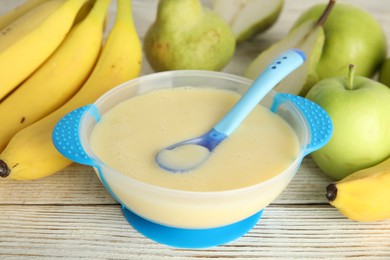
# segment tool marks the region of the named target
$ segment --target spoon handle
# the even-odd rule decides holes
[[[237,128],[246,117],[266,94],[283,79],[302,64],[305,60],[305,55],[301,50],[292,49],[283,53],[274,60],[257,78],[252,85],[227,114],[215,125],[213,129],[218,132],[228,136]]]

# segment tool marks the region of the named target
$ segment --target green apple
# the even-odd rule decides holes
[[[147,30],[144,40],[144,49],[145,55],[153,69],[157,71],[194,69],[203,70],[221,70],[231,59],[235,51],[236,41],[230,27],[219,15],[203,6],[199,0],[160,0],[158,3],[157,15],[156,19]]]
[[[371,77],[375,74],[386,57],[387,49],[386,37],[380,23],[368,12],[356,6],[337,2],[323,26],[326,37],[321,57],[316,69],[320,80],[330,77],[346,75],[348,73],[347,69],[349,64],[356,64],[356,74],[362,76]],[[318,4],[313,6],[304,12],[293,25],[292,30],[307,20],[317,19],[323,12],[327,4]]]
[[[381,68],[379,72],[379,76],[378,81],[384,84],[389,87],[390,87],[390,58],[387,58],[384,63],[383,63]]]
[[[390,156],[390,88],[378,82],[366,77],[358,76],[354,76],[355,71],[354,66],[350,66],[349,70],[348,77],[334,77],[322,80],[313,86],[305,97],[319,104],[329,114],[334,126],[334,132],[328,144],[311,154],[313,159],[320,169],[335,180],[339,180],[354,172],[374,165],[382,161]]]

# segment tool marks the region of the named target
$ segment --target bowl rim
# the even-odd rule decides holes
[[[161,193],[173,195],[197,197],[208,197],[212,196],[223,197],[234,194],[252,192],[262,187],[266,187],[291,174],[291,178],[296,174],[295,167],[297,169],[305,156],[303,147],[308,144],[310,132],[305,120],[301,113],[292,102],[286,99],[286,105],[296,113],[300,121],[304,122],[305,138],[300,145],[300,150],[296,157],[287,168],[286,168],[280,173],[264,181],[247,186],[234,189],[213,191],[193,191],[169,188],[148,183],[128,176],[116,170],[105,163],[94,153],[89,144],[90,140],[87,138],[80,138],[81,145],[88,156],[90,156],[97,165],[93,165],[93,167],[98,168],[97,172],[101,180],[108,179],[104,176],[102,178],[101,174],[105,174],[100,171],[105,168],[110,170],[110,174],[116,175],[127,180],[138,187],[143,187],[154,193]],[[129,87],[139,84],[140,81],[147,80],[154,80],[155,78],[184,76],[193,77],[195,76],[210,77],[238,82],[249,86],[252,82],[251,79],[224,72],[220,72],[203,70],[177,70],[173,71],[158,72],[145,75],[139,77],[128,81],[121,84],[108,91],[101,96],[93,103],[98,108],[115,93]],[[80,120],[79,135],[82,131],[86,131],[86,127],[82,127],[85,123],[85,119],[89,113],[85,113]],[[278,92],[272,90],[267,94],[270,95],[275,96]]]

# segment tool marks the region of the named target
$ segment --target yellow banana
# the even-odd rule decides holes
[[[356,172],[337,182],[329,184],[327,187],[327,192],[326,196],[331,204],[339,210],[343,215],[352,220],[364,222],[385,220],[386,219],[390,219],[390,156],[388,159],[374,166]]]
[[[84,19],[92,8],[97,0],[87,0],[87,1],[82,8],[81,8],[74,21],[74,24],[76,24]],[[108,24],[108,17],[106,16],[104,21],[104,25],[103,26],[104,30],[107,28]]]
[[[111,0],[97,0],[97,2],[92,10],[86,18],[74,27],[52,56],[0,104],[0,119],[3,123],[0,129],[0,151],[3,149],[14,134],[21,129],[31,124],[45,116],[59,107],[75,94],[85,81],[96,63],[103,41],[103,29],[105,17]]]
[[[97,0],[87,0],[87,1],[80,9],[74,20],[74,24],[76,24],[83,20],[87,16]]]
[[[40,25],[44,23],[46,19],[52,15],[56,9],[60,7],[64,2],[66,0],[50,0],[34,8],[13,22],[2,29],[1,28],[0,41],[0,52],[2,53],[17,42],[22,40],[29,32],[34,32]]]
[[[79,10],[86,0],[51,0],[40,5],[30,11],[0,31],[0,71],[5,73],[0,73],[0,99],[2,99],[15,88],[24,80],[48,58],[61,43],[71,28],[75,18]]]
[[[18,132],[11,140],[0,156],[0,176],[5,177],[22,180],[28,180],[41,178],[55,173],[72,163],[60,154],[53,145],[51,138],[52,131],[55,125],[64,115],[81,106],[89,104],[93,102],[100,96],[112,88],[139,75],[141,68],[142,53],[141,44],[134,26],[131,11],[131,1],[127,0],[118,0],[118,7],[116,20],[111,31],[108,36],[98,61],[91,75],[81,89],[64,105],[52,113],[42,119]]]
[[[0,30],[11,23],[15,20],[22,16],[35,7],[39,5],[48,0],[26,0],[25,2],[11,10],[1,16],[0,17]]]

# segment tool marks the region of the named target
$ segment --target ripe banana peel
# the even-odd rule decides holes
[[[112,88],[138,76],[141,69],[142,51],[140,41],[134,25],[131,10],[131,1],[127,0],[118,0],[117,11],[117,16],[112,29],[108,36],[96,65],[86,82],[76,94],[66,103],[58,109],[42,119],[18,132],[10,141],[4,150],[0,155],[0,176],[20,180],[29,180],[42,178],[53,174],[73,163],[58,152],[54,146],[51,138],[52,132],[57,122],[64,116],[71,111],[79,107],[92,103],[100,96]]]
[[[378,221],[388,219],[390,219],[390,156],[388,159],[374,166],[355,172],[341,180],[337,182],[329,184],[326,188],[327,192],[326,196],[330,204],[337,208],[343,215],[352,220],[363,222]]]
[[[65,39],[53,54],[36,71],[5,99],[0,104],[0,118],[4,123],[0,129],[0,151],[3,150],[9,141],[19,130],[32,124],[50,113],[65,103],[76,93],[86,80],[91,72],[95,64],[101,49],[103,38],[103,26],[110,0],[99,0],[87,17],[74,26]]]
[[[0,74],[0,100],[5,97],[41,65],[55,50],[63,40],[73,25],[74,20],[80,9],[87,0],[52,0],[39,5],[4,28],[0,32],[0,71],[5,72]]]

